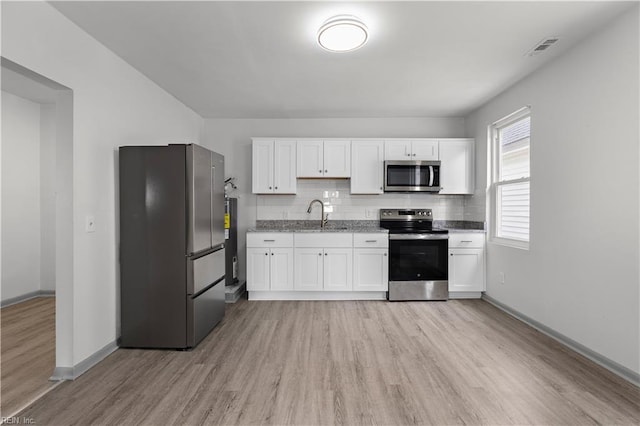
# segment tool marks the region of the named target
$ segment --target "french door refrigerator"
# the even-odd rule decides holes
[[[167,348],[185,349],[195,347],[215,326],[223,317],[225,308],[224,183],[224,157],[195,144],[160,146],[124,146],[119,149],[120,235],[120,307],[121,329],[120,347]]]

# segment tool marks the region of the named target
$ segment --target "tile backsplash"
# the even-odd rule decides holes
[[[325,204],[325,212],[329,212],[329,219],[340,220],[377,220],[380,208],[429,208],[433,210],[433,217],[437,220],[464,220],[464,196],[454,195],[441,195],[424,193],[416,194],[408,194],[354,195],[350,194],[350,181],[346,179],[297,179],[297,195],[257,195],[256,218],[260,220],[300,220],[320,218],[320,205],[314,205],[311,214],[306,213],[309,203],[314,199],[321,199]]]

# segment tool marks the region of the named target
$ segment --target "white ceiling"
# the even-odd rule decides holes
[[[201,115],[208,118],[410,117],[463,116],[567,49],[624,10],[634,2],[482,2],[313,2],[123,1],[115,2],[71,1],[52,3],[57,9],[133,66]],[[335,14],[353,14],[364,20],[370,28],[370,39],[363,48],[355,52],[338,54],[325,51],[316,44],[316,31],[323,21]],[[525,54],[544,38],[558,35],[561,40],[541,56],[530,57]]]

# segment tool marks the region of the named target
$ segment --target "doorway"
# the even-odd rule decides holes
[[[2,143],[0,149],[1,178],[0,275],[2,365],[0,413],[4,417],[11,416],[53,388],[56,369],[72,365],[72,331],[73,268],[72,187],[73,168],[72,145],[72,108],[73,94],[71,90],[2,57],[1,64],[2,70]]]

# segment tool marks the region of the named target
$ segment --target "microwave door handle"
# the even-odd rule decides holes
[[[429,182],[428,186],[431,187],[434,185],[434,180],[435,176],[433,166],[430,165],[429,168]]]

